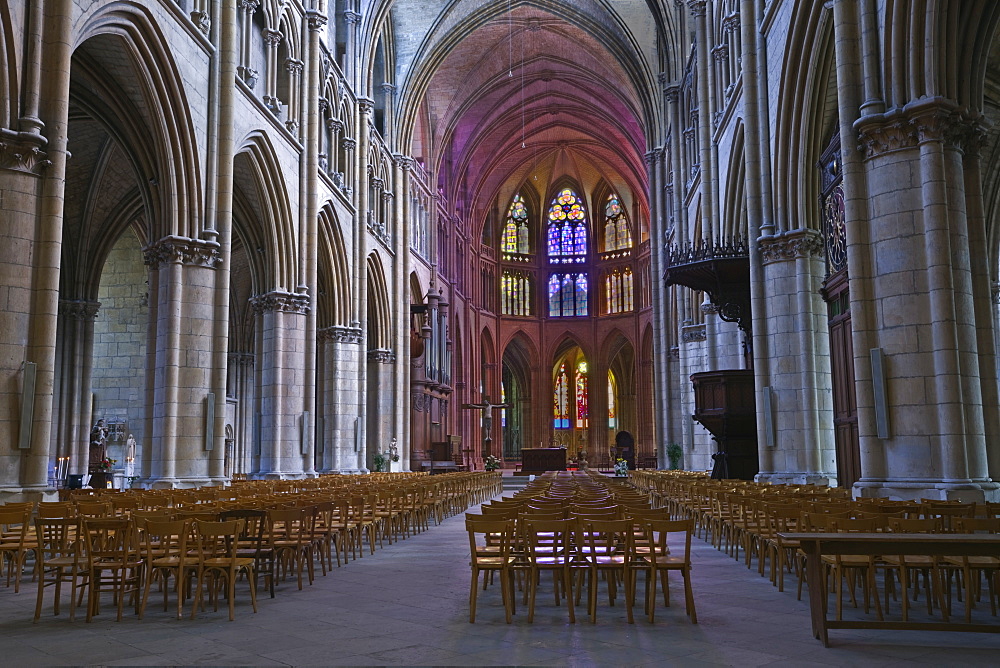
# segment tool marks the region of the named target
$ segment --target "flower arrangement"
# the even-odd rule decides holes
[[[114,464],[116,464],[117,460],[106,457],[96,464],[96,469],[101,472],[110,472],[113,468]]]
[[[492,455],[488,455],[484,460],[484,467],[486,471],[494,471],[499,468],[501,463],[499,459]]]
[[[627,460],[619,457],[616,461],[614,467],[615,475],[621,477],[626,476],[628,471],[628,464]]]

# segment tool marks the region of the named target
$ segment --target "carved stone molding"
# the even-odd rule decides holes
[[[663,152],[663,148],[654,148],[644,154],[644,159],[647,165],[654,165],[662,158]]]
[[[360,22],[362,17],[360,13],[349,11],[344,11],[344,17],[346,24],[356,24]]]
[[[318,335],[320,340],[357,345],[362,342],[363,334],[362,330],[358,327],[333,326],[319,330]]]
[[[740,13],[735,12],[724,18],[722,22],[723,29],[727,32],[738,32],[740,28]]]
[[[689,343],[705,341],[707,337],[704,324],[686,326],[682,329],[681,340],[684,343]]]
[[[279,31],[268,29],[264,29],[262,32],[262,36],[265,44],[269,47],[277,47],[281,42],[284,37],[284,35]]]
[[[340,120],[335,118],[327,119],[327,128],[329,131],[339,133],[343,131],[344,127],[344,123]]]
[[[310,299],[308,295],[295,294],[279,291],[250,297],[250,304],[255,314],[261,314],[267,312],[281,312],[297,314],[306,314],[310,309]]]
[[[253,366],[255,362],[255,356],[253,353],[245,352],[236,352],[234,353],[229,353],[227,358],[228,360],[228,364],[232,366]]]
[[[994,304],[1000,304],[1000,282],[993,282],[991,285],[991,294],[992,300]]]
[[[167,236],[151,244],[144,249],[144,261],[151,269],[156,269],[165,264],[172,263],[177,263],[189,266],[199,266],[213,269],[218,267],[221,263],[220,246],[217,242],[174,236]]]
[[[309,31],[318,31],[325,27],[328,22],[327,16],[319,12],[312,10],[307,10],[306,15],[308,27]]]
[[[710,302],[706,302],[701,304],[700,309],[703,314],[708,315],[714,314],[718,314],[720,310],[720,307]]]
[[[190,16],[193,23],[201,32],[208,35],[211,27],[211,19],[208,13],[203,11],[193,11]]]
[[[763,263],[767,264],[780,261],[792,260],[809,257],[823,257],[824,249],[822,234],[818,231],[808,229],[792,230],[780,235],[761,238],[758,243]]]
[[[859,150],[863,152],[866,158],[871,158],[891,151],[916,147],[921,142],[943,142],[946,146],[969,152],[977,151],[985,136],[985,122],[981,114],[959,106],[947,99],[934,97],[921,99],[910,103],[901,109],[894,109],[883,114],[875,114],[864,116],[855,122],[859,140]]]
[[[381,86],[381,90],[387,95],[391,96],[396,94],[397,90],[397,86],[393,84],[389,83],[382,83]]]
[[[75,300],[63,300],[59,300],[58,309],[59,315],[73,320],[82,321],[92,321],[96,319],[101,305],[99,301]]]
[[[693,16],[702,17],[706,15],[706,10],[707,0],[688,0],[688,6]]]
[[[40,149],[47,142],[43,136],[24,133],[19,133],[5,129],[0,129],[0,168],[8,169],[33,174],[38,174],[51,163],[47,158],[47,154]]]
[[[300,75],[303,71],[304,65],[301,60],[293,59],[290,58],[285,61],[287,71],[293,75]]]
[[[672,104],[678,102],[680,95],[681,87],[677,83],[664,87],[664,95],[667,102]]]
[[[341,140],[342,147],[347,151],[352,151],[356,150],[357,144],[356,139],[346,137]]]
[[[395,158],[396,162],[400,168],[404,171],[409,171],[414,167],[415,161],[412,157],[401,155],[396,155]]]
[[[368,115],[373,113],[375,105],[373,99],[361,97],[357,99],[358,109],[362,115]]]
[[[723,43],[714,47],[711,52],[717,62],[723,62],[728,60],[729,56],[729,49],[727,44]]]
[[[240,8],[247,12],[251,14],[257,10],[259,6],[259,0],[240,0]]]
[[[375,349],[367,351],[367,358],[368,362],[387,364],[391,364],[395,362],[396,358],[394,352],[389,349]]]

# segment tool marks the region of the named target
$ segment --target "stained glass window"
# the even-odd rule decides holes
[[[549,280],[549,317],[584,316],[588,315],[588,296],[589,290],[588,277],[586,273],[570,274],[566,273],[552,274]]]
[[[505,428],[507,424],[506,421],[506,409],[501,407],[500,412],[500,418],[501,426]],[[506,395],[505,384],[501,382],[501,404],[506,404]]]
[[[555,379],[554,398],[554,427],[557,429],[568,429],[570,425],[569,422],[569,404],[568,389],[569,381],[565,361],[560,366],[560,367]]]
[[[609,371],[608,374],[608,429],[617,429],[617,408],[616,403],[615,380],[613,372]]]
[[[613,194],[608,197],[605,206],[605,216],[604,237],[605,252],[630,249],[633,245],[630,229],[618,196]]]
[[[517,271],[505,270],[501,278],[501,311],[502,315],[521,316],[532,316],[531,299],[531,279],[526,273]]]
[[[526,255],[530,252],[529,239],[529,232],[527,223],[528,213],[524,200],[520,195],[515,195],[509,208],[503,236],[502,249],[505,259],[511,259],[509,255],[516,254]]]
[[[575,391],[576,399],[576,428],[587,428],[589,423],[588,404],[588,389],[587,362],[582,360],[577,364],[576,373]]]
[[[624,271],[616,270],[605,278],[604,284],[605,290],[605,301],[608,313],[613,314],[632,311],[634,307],[634,298],[633,289],[634,283],[631,268],[625,268]]]
[[[550,261],[554,263],[583,263],[587,251],[587,232],[586,213],[582,203],[574,191],[565,187],[552,202],[548,213],[547,248]]]

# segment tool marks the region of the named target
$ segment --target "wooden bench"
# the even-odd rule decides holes
[[[465,467],[457,464],[451,460],[437,460],[429,461],[421,461],[421,471],[429,471],[431,474],[440,473],[462,471]]]
[[[956,631],[999,633],[1000,623],[992,624],[953,622],[936,622],[844,620],[829,620],[826,615],[825,606],[827,595],[822,559],[823,555],[875,555],[984,556],[1000,556],[1000,534],[924,534],[882,533],[778,533],[785,541],[797,541],[806,557],[806,569],[813,634],[829,648],[828,629],[878,629]]]

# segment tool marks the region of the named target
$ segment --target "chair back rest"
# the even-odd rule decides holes
[[[77,534],[80,528],[80,520],[76,518],[35,518],[36,534],[39,546],[42,553],[42,561],[50,558],[71,556],[78,557],[80,553],[80,545],[77,539]]]
[[[466,515],[466,528],[470,543],[470,552],[472,560],[477,563],[481,563],[485,560],[498,557],[506,561],[510,553],[510,547],[514,529],[514,524],[513,520],[485,518],[481,516]]]
[[[209,521],[195,520],[193,524],[197,555],[199,560],[229,561],[235,564],[237,557],[236,545],[245,525],[245,520],[237,519],[225,521]]]
[[[134,524],[127,518],[84,518],[82,528],[83,532],[84,546],[88,562],[92,566],[101,562],[117,562],[138,551],[134,536]]]
[[[984,518],[969,518],[964,517],[955,519],[955,531],[958,533],[984,533],[995,534],[1000,533],[1000,518],[996,517]]]
[[[938,533],[942,531],[943,524],[940,518],[913,518],[891,517],[887,519],[887,526],[890,531],[894,533]]]
[[[674,553],[669,549],[669,539],[672,534],[684,534],[684,560],[690,563],[691,536],[694,530],[694,519],[672,520],[645,519],[638,521],[643,530],[645,542],[650,545],[654,546],[656,552],[660,554]]]
[[[139,534],[139,540],[144,556],[150,564],[155,559],[176,559],[182,563],[189,556],[188,545],[191,536],[192,526],[192,521],[187,519],[175,520],[152,518],[154,519],[140,519],[135,521]]]
[[[522,524],[524,528],[523,537],[526,545],[529,562],[536,566],[543,561],[555,565],[563,565],[569,562],[571,555],[572,535],[575,528],[575,521],[566,519],[541,519],[529,517],[523,518]]]
[[[18,543],[22,542],[26,537],[28,528],[31,522],[31,508],[10,508],[4,506],[0,508],[0,533],[6,536],[5,542]]]
[[[599,559],[623,555],[626,563],[630,562],[633,553],[634,531],[634,523],[627,519],[578,519],[574,541],[577,546],[585,548],[586,553],[593,558]]]
[[[37,510],[37,516],[41,518],[71,518],[77,516],[75,505],[71,502],[39,502]]]

